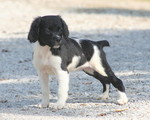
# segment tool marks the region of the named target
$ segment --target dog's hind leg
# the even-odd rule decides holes
[[[104,79],[102,80],[106,82],[101,83],[104,84],[102,83],[106,84],[106,92],[107,90],[109,87],[108,88],[108,83],[112,83],[114,87],[118,90],[119,96],[119,98],[118,103],[120,104],[124,104],[128,102],[128,99],[125,93],[125,88],[122,81],[115,76],[115,75],[108,64],[109,63],[105,64],[105,69],[101,69],[99,66],[103,67],[101,65],[97,66],[94,67],[96,68],[95,71],[96,71],[95,74],[95,75],[97,78],[97,79],[101,80],[99,79]],[[105,97],[105,91],[104,93],[104,99]],[[106,93],[107,95],[107,92]]]
[[[112,83],[115,88],[117,88],[119,94],[119,98],[118,103],[120,104],[124,104],[128,102],[128,99],[125,93],[125,89],[123,84],[121,80],[117,78],[111,69],[108,63],[104,52],[99,45],[97,49],[97,47],[94,47],[95,52],[94,53],[94,54],[91,60],[90,59],[90,64],[92,67],[97,73],[96,73],[98,76],[98,78],[104,78],[106,82],[107,81],[109,83]],[[108,85],[107,83],[107,85],[106,90],[108,86],[109,89]],[[103,81],[102,85],[104,83]]]
[[[103,99],[104,100],[109,98],[109,89],[110,83],[107,77],[105,77],[100,74],[94,70],[90,68],[87,68],[83,70],[84,72],[91,76],[92,76],[97,79],[102,83],[103,87],[103,94],[101,95],[101,99]]]
[[[103,76],[99,73],[92,69],[84,69],[84,72],[91,76],[92,76],[97,79],[102,83],[103,87],[103,93],[101,97],[101,99],[102,99],[104,100],[109,98],[109,91],[110,83],[112,83],[114,87],[118,90],[119,96],[119,98],[118,103],[120,104],[124,104],[128,102],[128,99],[125,93],[125,89],[123,84],[121,80],[116,77],[113,72],[109,75],[108,73],[108,76]]]
[[[114,87],[118,90],[119,96],[118,103],[120,104],[124,104],[128,102],[128,99],[125,93],[125,88],[122,81],[119,79],[114,75],[110,77],[110,80]]]

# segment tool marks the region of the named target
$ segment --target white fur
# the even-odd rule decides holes
[[[68,65],[67,69],[70,71],[74,71],[80,60],[80,57],[78,56],[74,56],[71,63]]]
[[[101,99],[103,99],[104,100],[109,98],[109,84],[106,84],[106,90],[102,95]]]
[[[119,95],[119,98],[118,103],[121,105],[126,104],[128,101],[128,99],[125,93],[123,92],[118,91]]]
[[[103,66],[102,65],[101,60],[99,54],[100,56],[100,52],[98,48],[96,47],[98,46],[94,46],[94,53],[90,61],[91,62],[89,62],[93,69],[99,73],[104,76],[107,76],[107,74],[106,74]]]
[[[47,73],[43,73],[42,71],[40,72],[38,72],[39,77],[41,85],[42,95],[42,102],[41,107],[48,107],[49,105],[49,88],[48,81],[49,83],[48,74]]]
[[[54,107],[59,109],[63,108],[63,107],[65,104],[68,97],[69,83],[69,73],[68,75],[67,71],[58,71],[57,75],[58,74],[59,85],[58,92],[58,100],[55,106]]]
[[[45,72],[49,74],[56,74],[56,70],[61,70],[61,65],[60,67],[61,63],[61,58],[58,56],[51,55],[53,54],[50,52],[50,47],[48,46],[44,46],[44,47],[39,45],[39,42],[36,42],[34,48],[34,50],[33,63],[38,72],[40,69],[40,71]]]
[[[85,70],[84,71],[88,73],[89,74],[94,75],[94,70],[92,68],[88,67],[87,67],[83,69]]]

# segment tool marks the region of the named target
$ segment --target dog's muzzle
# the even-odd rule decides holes
[[[60,47],[62,43],[62,37],[58,35],[56,35],[54,39],[55,39],[55,46],[54,44],[53,48],[60,48]]]

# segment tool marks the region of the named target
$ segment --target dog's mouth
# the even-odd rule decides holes
[[[52,47],[56,49],[60,48],[60,45],[56,45],[54,46]]]

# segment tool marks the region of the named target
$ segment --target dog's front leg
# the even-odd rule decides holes
[[[48,74],[47,73],[39,72],[38,73],[39,77],[41,86],[42,94],[42,102],[40,106],[41,107],[49,107],[49,81]]]
[[[68,97],[69,83],[69,73],[66,71],[60,71],[56,74],[58,74],[58,81],[59,85],[58,86],[58,100],[55,106],[56,109],[60,109],[64,107],[65,104]]]

